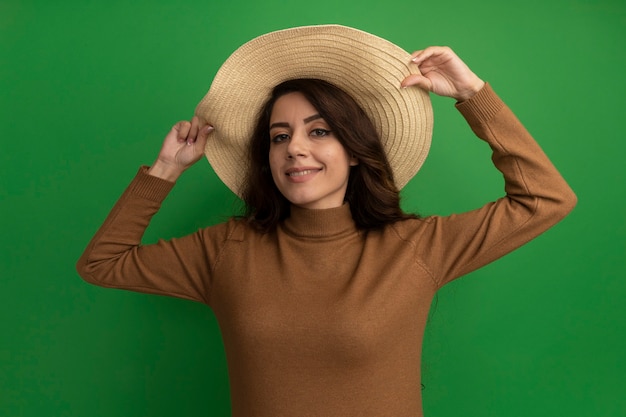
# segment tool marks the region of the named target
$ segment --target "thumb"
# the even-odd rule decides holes
[[[424,76],[420,74],[411,74],[404,79],[401,83],[401,88],[406,88],[410,86],[416,86],[423,89],[427,91],[432,91],[433,86],[431,80]]]
[[[198,135],[195,141],[195,143],[200,149],[204,149],[207,141],[208,136],[214,129],[214,127],[210,125],[205,125],[199,130]]]

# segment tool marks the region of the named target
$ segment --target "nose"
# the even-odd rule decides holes
[[[298,129],[298,130],[293,132],[291,137],[286,148],[286,155],[288,159],[293,159],[299,157],[306,156],[308,152],[308,141],[305,133]]]

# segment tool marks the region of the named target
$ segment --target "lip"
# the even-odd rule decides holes
[[[316,167],[293,167],[285,171],[285,175],[286,175],[289,181],[297,183],[304,182],[308,181],[320,172],[321,172],[322,168]]]

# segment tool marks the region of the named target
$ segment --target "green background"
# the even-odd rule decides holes
[[[482,77],[490,82],[537,139],[579,196],[579,205],[563,222],[516,252],[442,289],[434,304],[424,343],[424,407],[426,416],[525,416],[616,417],[626,415],[626,312],[624,134],[626,6],[622,0],[467,1],[363,0],[301,2],[245,0],[166,1],[0,1],[0,195],[1,199],[0,316],[0,416],[228,416],[228,382],[222,344],[215,319],[207,306],[187,301],[99,288],[85,283],[75,274],[75,261],[141,163],[151,164],[170,125],[191,115],[220,65],[235,48],[253,37],[272,30],[307,24],[338,23],[358,27],[391,40],[410,51],[430,45],[449,44]],[[404,208],[426,214],[444,214],[472,209],[502,194],[502,179],[490,164],[488,147],[474,138],[450,100],[434,97],[435,129],[431,153],[422,171],[404,190]],[[225,219],[238,204],[203,160],[183,176],[146,234],[146,242],[182,235]]]

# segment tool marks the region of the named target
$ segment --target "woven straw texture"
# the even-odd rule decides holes
[[[433,120],[432,107],[428,93],[416,87],[400,89],[400,82],[409,74],[419,72],[418,67],[410,62],[410,54],[399,47],[377,36],[355,29],[338,25],[322,25],[301,27],[272,32],[249,41],[234,52],[225,62],[215,76],[209,91],[196,108],[196,113],[215,127],[206,145],[205,154],[218,176],[235,194],[240,196],[247,165],[246,149],[259,110],[269,97],[273,87],[286,80],[298,78],[318,78],[336,85],[352,96],[369,116],[379,133],[394,173],[396,185],[400,190],[417,173],[427,156],[431,143]]]

